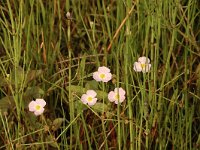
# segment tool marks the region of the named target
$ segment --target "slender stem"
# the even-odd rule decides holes
[[[161,86],[160,94],[159,92],[158,107],[158,111],[161,111],[161,107],[162,103],[163,92],[162,90],[164,86],[165,81],[168,69],[170,66],[170,61],[171,55],[173,50],[176,37],[177,33],[177,32],[176,28],[173,28],[172,30],[172,34],[170,46],[168,54],[166,63],[164,72],[162,78],[160,88]],[[172,26],[174,26],[176,22],[177,8],[176,6],[172,13],[172,24],[173,22]]]
[[[121,148],[121,144],[122,146],[121,141],[121,130],[120,115],[120,105],[119,100],[118,98],[117,111],[117,117],[118,125],[117,123],[118,127],[118,133],[117,131],[118,137],[117,135],[118,143],[118,149],[120,150]],[[119,61],[117,61],[117,74],[118,80],[117,78],[118,82],[117,80],[117,86],[119,89]],[[118,92],[119,94],[119,91]]]
[[[71,37],[70,24],[71,22],[68,18],[67,23],[68,24],[67,31],[67,41],[68,49],[69,65],[68,75],[69,85],[69,91],[68,89],[69,93],[68,92],[69,96],[69,103],[70,117],[70,121],[74,120],[74,106],[72,94],[71,88],[71,84],[72,74],[71,69],[72,63],[71,65],[72,61],[71,63],[72,55],[72,51],[70,43],[70,35]],[[73,141],[73,126],[70,126],[70,149],[72,149]]]
[[[124,67],[125,77],[126,95],[128,106],[128,115],[130,120],[133,120],[133,111],[131,103],[129,89],[130,89],[129,84],[129,77],[128,73],[129,65],[130,51],[131,35],[130,37],[131,29],[131,21],[130,17],[127,17],[132,13],[133,9],[136,4],[132,5],[132,2],[134,1],[129,0],[128,2],[127,0],[126,19],[126,34],[127,32],[126,40],[126,44],[124,56],[125,60],[125,69]],[[131,121],[129,122],[130,142],[130,150],[133,150],[134,148],[134,137],[133,122]],[[122,128],[120,126],[120,112],[118,112],[118,121],[119,125],[118,128]],[[120,111],[119,108],[118,110]],[[119,72],[118,73],[119,75]],[[120,134],[119,135],[120,137]]]
[[[108,149],[108,145],[107,141],[106,130],[104,123],[104,119],[105,115],[104,116],[105,110],[104,106],[103,108],[102,117],[102,126],[104,137],[106,139],[104,139],[106,146],[105,144],[106,148],[104,149]],[[102,87],[104,93],[105,90],[105,86],[104,82],[102,82]],[[105,105],[105,98],[103,95],[103,105]]]

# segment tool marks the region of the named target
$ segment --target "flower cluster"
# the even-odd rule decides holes
[[[110,73],[110,69],[104,66],[98,68],[98,71],[94,72],[93,75],[94,80],[95,80],[98,82],[107,82],[111,80],[112,78],[112,74]],[[150,59],[144,56],[138,58],[138,61],[133,64],[133,69],[137,72],[141,72],[145,73],[150,71],[151,66],[150,61]],[[114,91],[110,91],[108,94],[108,99],[110,102],[114,102],[116,104],[122,103],[125,99],[125,95],[126,93],[124,89],[120,87],[121,88],[115,88]],[[88,104],[89,106],[93,106],[97,101],[96,95],[98,94],[93,90],[89,90],[86,92],[87,93],[82,95],[81,100],[84,104]]]
[[[93,75],[94,80],[95,80],[98,82],[107,82],[111,80],[112,78],[112,74],[110,73],[110,69],[104,66],[98,68],[98,71],[94,72]],[[150,59],[144,56],[138,58],[138,61],[133,64],[133,69],[137,72],[141,72],[145,73],[150,71],[151,66],[150,61]],[[122,103],[125,99],[126,98],[125,95],[126,93],[124,89],[120,87],[119,89],[118,87],[113,90],[115,91],[110,91],[108,94],[108,99],[110,102],[114,102],[116,104]],[[36,116],[41,115],[44,111],[44,107],[46,104],[47,103],[43,100],[45,99],[37,99],[34,101],[33,99],[29,104],[29,111],[34,112],[34,113]],[[97,101],[97,97],[96,99],[97,93],[93,90],[87,90],[86,93],[81,96],[81,100],[84,104],[88,104],[90,106],[94,106]]]
[[[98,68],[98,71],[94,72],[93,75],[94,80],[96,80],[98,82],[107,82],[111,80],[112,78],[112,74],[110,73],[110,69],[104,66]],[[114,91],[110,91],[108,95],[108,98],[110,102],[114,102],[115,104],[122,103],[125,99],[125,92],[121,87],[119,88],[115,88]],[[86,92],[87,93],[82,95],[81,100],[84,104],[88,104],[89,106],[93,106],[97,101],[96,95],[98,94],[93,90],[89,90]]]

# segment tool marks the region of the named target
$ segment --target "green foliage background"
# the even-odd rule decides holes
[[[28,0],[1,0],[0,5],[0,108],[0,149],[133,149],[200,149],[200,111],[199,107],[200,101],[200,21],[200,2],[196,0],[155,0],[151,1],[145,0],[72,0]],[[113,75],[113,80],[106,84],[98,83],[92,79],[92,73],[97,70],[99,66],[106,66],[110,68]],[[107,99],[107,92],[119,86],[126,90],[126,101],[120,105],[111,104]],[[35,117],[28,109],[28,103],[35,98],[44,98],[47,103],[43,116]],[[150,58],[152,66],[151,71],[146,74],[134,72],[133,64],[140,56],[146,56]],[[95,89],[98,94],[98,103],[93,107],[89,107],[81,103],[80,96],[88,89]],[[70,11],[70,16],[65,15]]]

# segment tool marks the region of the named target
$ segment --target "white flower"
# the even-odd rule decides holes
[[[138,62],[135,62],[134,65],[133,69],[137,72],[141,72],[142,71],[144,73],[149,72],[151,67],[150,60],[149,58],[142,56],[144,57],[140,57],[138,60]]]
[[[92,106],[96,103],[97,99],[98,98],[95,98],[97,94],[94,90],[88,90],[85,95],[84,93],[81,98],[81,101],[85,104],[89,104],[87,105]]]
[[[99,67],[98,69],[99,70],[93,73],[93,77],[96,81],[101,82],[99,81],[106,82],[107,82],[111,80],[112,76],[111,72],[110,74],[110,69],[104,66],[103,67]]]
[[[108,95],[108,98],[110,102],[115,102],[115,104],[122,103],[125,99],[125,92],[126,94],[125,90],[122,89],[124,88],[115,88],[114,91],[110,91]]]
[[[44,106],[46,105],[46,101],[45,103],[44,99],[37,99],[34,101],[33,99],[29,104],[29,111],[34,112],[34,113],[36,116],[41,115],[44,111]]]

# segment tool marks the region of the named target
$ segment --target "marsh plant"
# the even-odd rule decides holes
[[[89,150],[104,149],[135,150],[154,149],[165,150],[172,149],[189,150],[200,149],[200,35],[200,0],[159,0],[155,1],[141,0],[23,0],[1,0],[0,5],[0,138],[0,149],[18,150],[54,149],[63,150],[68,149]]]

